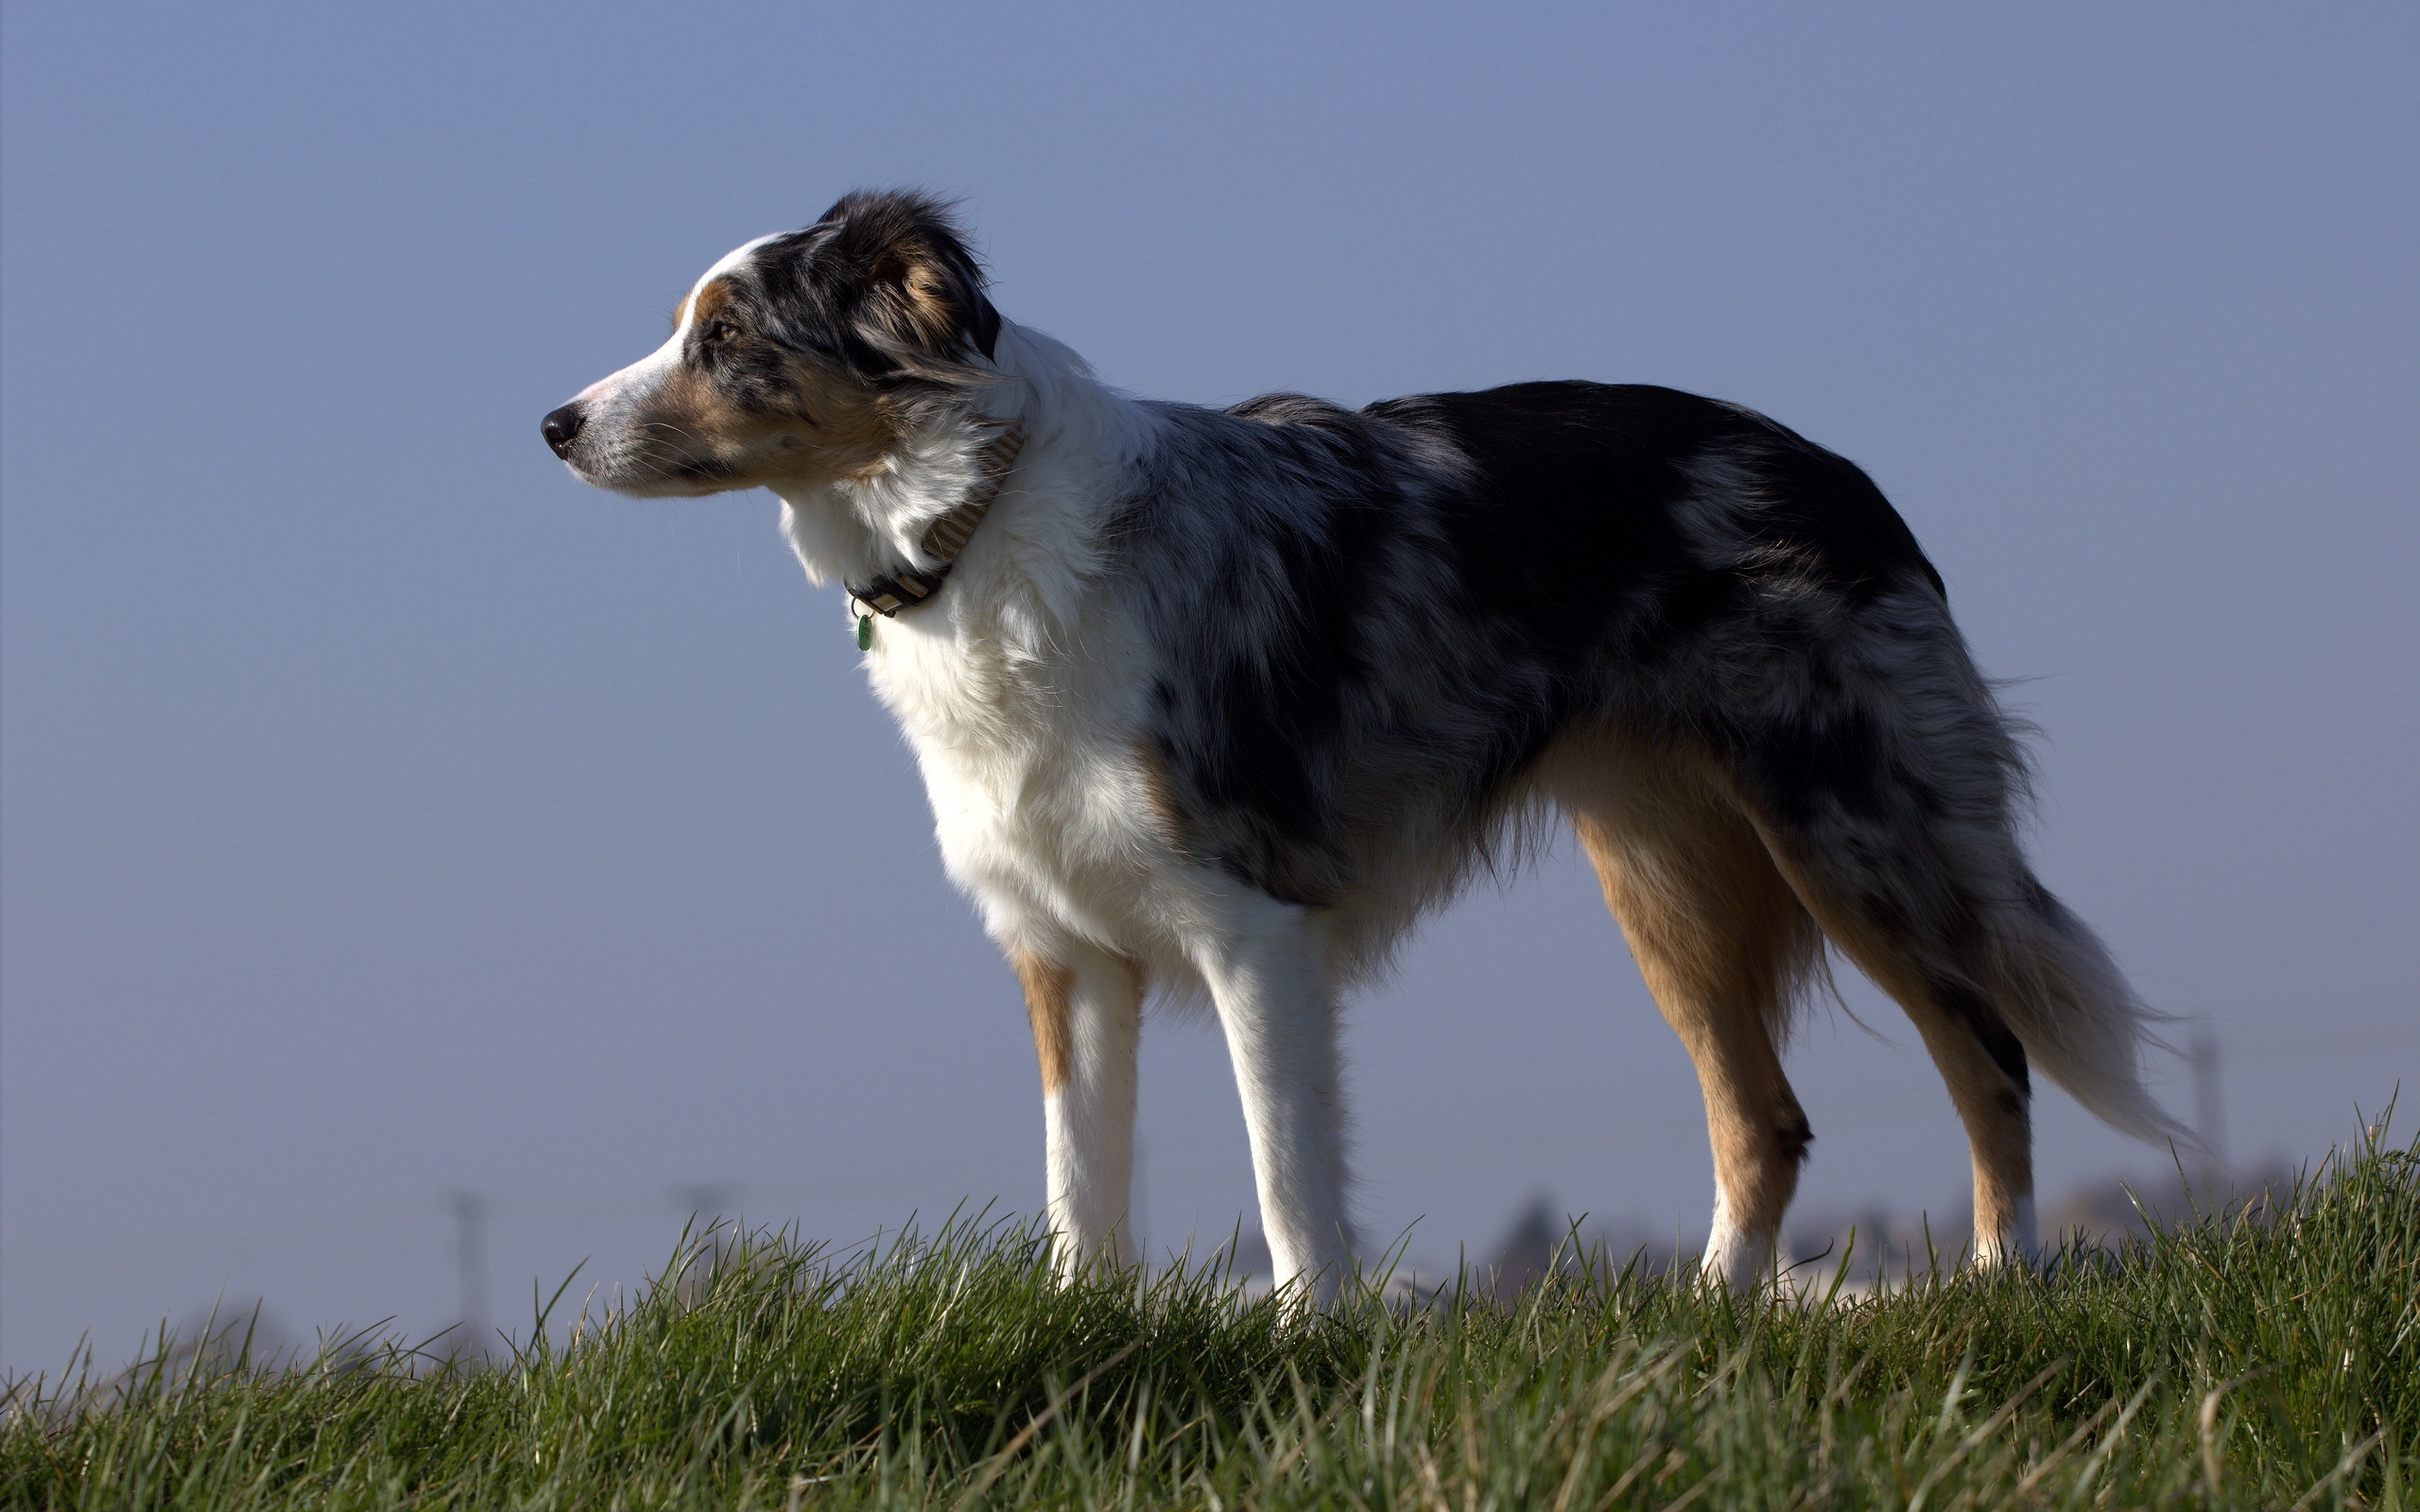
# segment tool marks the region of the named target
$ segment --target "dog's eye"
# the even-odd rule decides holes
[[[735,326],[726,321],[715,321],[703,335],[702,339],[708,345],[718,345],[726,343],[739,334]]]

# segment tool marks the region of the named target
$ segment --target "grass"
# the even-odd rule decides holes
[[[109,1383],[15,1382],[0,1434],[0,1505],[77,1508],[1082,1507],[1546,1509],[2083,1507],[2410,1508],[2420,1441],[2420,1142],[2395,1149],[2376,1135],[2269,1208],[2170,1228],[2114,1251],[2071,1247],[2040,1274],[1949,1274],[1862,1300],[1819,1297],[1743,1303],[1599,1257],[1502,1305],[1473,1293],[1410,1308],[1372,1294],[1324,1314],[1240,1296],[1217,1272],[1131,1274],[1061,1285],[1030,1229],[965,1227],[850,1256],[752,1237],[620,1310],[475,1367],[355,1340],[285,1363],[173,1349]]]

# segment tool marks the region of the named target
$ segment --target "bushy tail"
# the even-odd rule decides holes
[[[1837,633],[1802,647],[1784,677],[1768,662],[1757,698],[1733,701],[1720,745],[1780,868],[1836,944],[1917,1017],[1962,1026],[2022,1092],[2029,1060],[2102,1120],[2137,1139],[2194,1147],[2193,1136],[2159,1108],[2141,1083],[2140,1060],[2158,1018],[2135,996],[2096,935],[2033,878],[2014,827],[2026,773],[2014,729],[1974,667],[1938,595],[1913,588],[1879,598]]]
[[[2198,1151],[2199,1140],[2157,1105],[2140,1081],[2141,1050],[2159,1042],[2152,1028],[2158,1019],[2133,992],[2096,934],[2026,871],[2022,874],[2023,901],[1990,920],[1982,988],[2026,1049],[2034,1065],[2100,1120],[2137,1139]]]

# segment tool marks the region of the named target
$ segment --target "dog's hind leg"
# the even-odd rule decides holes
[[[1775,848],[1780,864],[1831,939],[1855,965],[1898,1002],[1916,1028],[1942,1076],[1968,1137],[1972,1163],[1976,1260],[1987,1265],[2028,1259],[2036,1243],[2031,1164],[2029,1061],[2023,1043],[1961,957],[1950,930],[1921,931],[1894,905],[1846,882],[1843,862],[1831,855],[1813,856],[1784,839]]]
[[[1046,952],[1016,951],[1011,958],[1024,989],[1041,1070],[1046,1121],[1047,1218],[1060,1242],[1059,1267],[1068,1275],[1098,1260],[1120,1264],[1135,1259],[1130,1213],[1140,1013],[1145,986],[1141,970],[1132,961],[1088,945],[1062,941]]]
[[[1704,757],[1678,749],[1609,742],[1572,767],[1559,793],[1650,989],[1692,1057],[1703,1087],[1719,1194],[1703,1267],[1737,1290],[1747,1291],[1772,1277],[1779,1227],[1812,1134],[1782,1068],[1778,1051],[1798,986],[1820,960],[1820,937],[1750,824]]]

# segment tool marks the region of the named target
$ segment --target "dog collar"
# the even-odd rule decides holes
[[[847,594],[870,613],[859,614],[858,640],[861,650],[871,645],[872,613],[887,618],[933,597],[1000,491],[1025,440],[1022,421],[1011,421],[983,449],[977,458],[978,479],[961,503],[934,521],[922,540],[923,551],[939,561],[930,571],[906,568],[866,582],[846,584]]]

